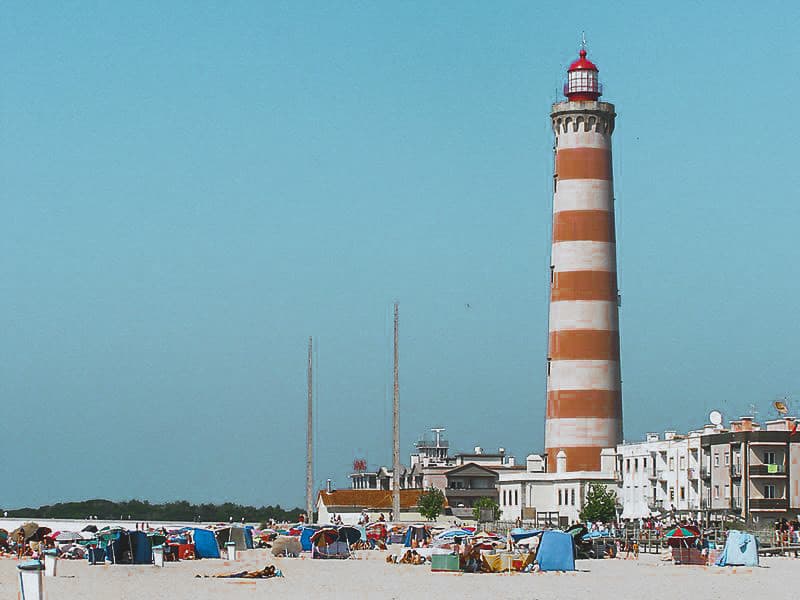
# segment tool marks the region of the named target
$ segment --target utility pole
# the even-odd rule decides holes
[[[307,372],[307,439],[306,488],[306,507],[307,523],[314,523],[313,474],[313,338],[309,337],[308,343]]]
[[[398,355],[398,336],[399,314],[398,302],[394,302],[394,356],[393,379],[393,484],[392,507],[393,521],[400,521],[400,453],[399,430],[399,378]]]

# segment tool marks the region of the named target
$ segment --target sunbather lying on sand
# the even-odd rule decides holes
[[[278,577],[283,577],[282,573],[276,569],[274,565],[267,565],[264,569],[253,571],[244,571],[227,574],[219,574],[208,576],[195,575],[198,578],[204,577],[207,578],[237,578],[254,579]]]

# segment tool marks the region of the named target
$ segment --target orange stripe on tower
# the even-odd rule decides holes
[[[615,361],[619,359],[619,339],[617,331],[599,330],[565,330],[551,332],[549,340],[550,356],[551,360],[611,360]]]
[[[558,149],[556,156],[556,175],[558,179],[589,179],[612,180],[611,152],[607,149],[584,147],[582,148]]]
[[[562,418],[594,417],[599,418],[615,418],[620,416],[621,395],[619,391],[597,390],[550,390],[547,396],[547,415]]]
[[[547,449],[548,463],[548,471],[555,472],[556,468],[556,456],[560,450],[564,450],[567,456],[566,463],[566,469],[568,472],[575,471],[600,471],[600,456],[601,448],[586,446],[588,447],[563,447]]]
[[[571,271],[561,272],[555,271],[554,280],[551,292],[551,301],[574,300],[599,300],[616,301],[618,293],[616,273],[604,271]]]
[[[555,213],[553,221],[553,242],[574,241],[588,241],[615,242],[614,212],[603,210],[585,210],[583,211],[564,211]]]

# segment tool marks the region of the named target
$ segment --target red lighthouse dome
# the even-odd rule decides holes
[[[564,86],[564,94],[571,101],[596,101],[602,94],[602,87],[599,82],[598,77],[598,69],[595,64],[586,58],[587,53],[585,49],[581,49],[579,55],[579,59],[573,62],[568,69],[568,76],[567,81]]]

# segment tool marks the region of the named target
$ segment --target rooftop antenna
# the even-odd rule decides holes
[[[754,422],[757,422],[757,416],[758,412],[755,404],[750,404],[749,409],[750,407],[750,414]]]
[[[447,429],[443,428],[431,428],[431,431],[435,433],[436,439],[435,438],[436,447],[440,447],[440,439],[441,433],[445,431]]]
[[[581,48],[585,50],[586,48],[586,40],[585,31],[582,31],[581,38]]]

